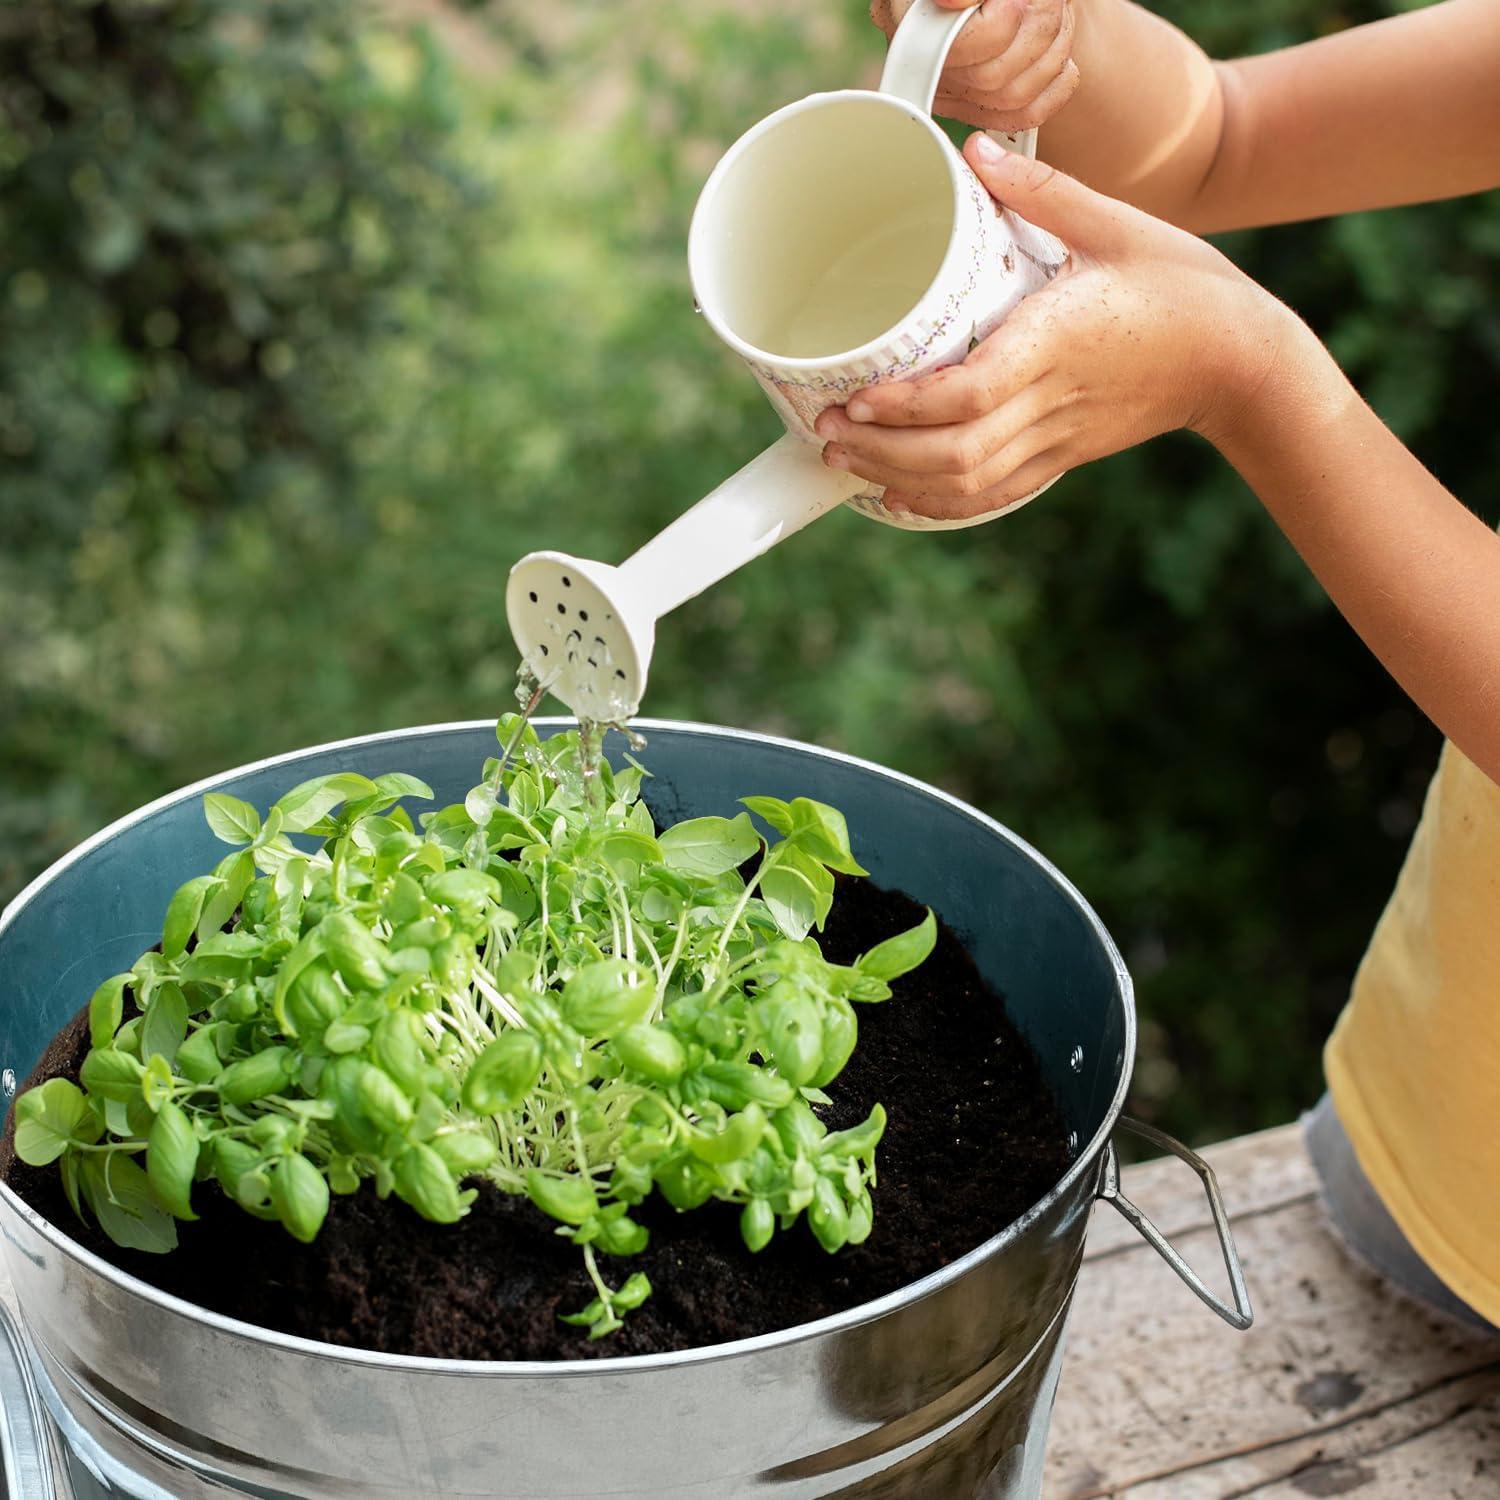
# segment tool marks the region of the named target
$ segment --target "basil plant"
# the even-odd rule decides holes
[[[738,816],[696,818],[659,831],[640,795],[642,768],[612,769],[569,732],[541,741],[527,722],[507,714],[497,732],[515,755],[492,761],[466,802],[412,818],[403,804],[433,793],[409,775],[324,775],[291,789],[265,813],[222,793],[204,798],[209,827],[232,848],[211,873],[187,881],[168,904],[160,945],[99,987],[88,1008],[92,1043],[78,1083],[54,1078],[17,1100],[17,1153],[33,1166],[57,1162],[69,1201],[123,1247],[165,1253],[210,1182],[243,1209],[311,1243],[337,1194],[393,1193],[431,1222],[454,1223],[467,1211],[479,1179],[528,1198],[578,1246],[596,1295],[572,1320],[603,1336],[651,1292],[640,1272],[611,1286],[598,1259],[643,1251],[649,1232],[631,1214],[653,1191],[684,1212],[715,1200],[739,1206],[743,1242],[754,1252],[802,1219],[830,1253],[869,1236],[883,1108],[852,1129],[829,1133],[816,1111],[857,1045],[857,1005],[888,999],[891,980],[921,963],[936,940],[932,915],[847,966],[828,963],[811,934],[829,914],[837,874],[861,875],[840,813],[812,800],[747,797]],[[751,812],[777,835],[763,840]]]

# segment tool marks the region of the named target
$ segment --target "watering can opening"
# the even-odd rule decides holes
[[[718,335],[747,358],[818,363],[848,359],[885,340],[914,310],[939,276],[954,240],[954,162],[940,140],[881,94],[848,92],[814,96],[777,112],[729,152],[706,187],[693,222],[690,249],[692,275],[701,308]]]

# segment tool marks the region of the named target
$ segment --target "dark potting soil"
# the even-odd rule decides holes
[[[655,1198],[634,1213],[651,1228],[651,1244],[639,1257],[600,1261],[615,1285],[636,1269],[649,1275],[654,1293],[617,1333],[593,1343],[557,1316],[579,1310],[593,1295],[578,1253],[529,1202],[484,1185],[468,1216],[456,1226],[432,1226],[394,1198],[381,1202],[370,1188],[333,1201],[325,1226],[311,1248],[235,1207],[209,1184],[194,1193],[200,1220],[179,1225],[179,1249],[164,1257],[123,1250],[70,1210],[56,1168],[32,1169],[14,1158],[10,1124],[0,1145],[0,1173],[26,1202],[88,1249],[142,1280],[221,1314],[309,1339],[391,1353],[485,1360],[530,1360],[645,1354],[720,1343],[806,1322],[889,1293],[952,1262],[1010,1223],[1048,1191],[1070,1163],[1065,1125],[1033,1055],[953,932],[942,927],[934,954],[882,1004],[859,1006],[860,1044],[831,1089],[830,1129],[846,1128],[883,1102],[890,1120],[879,1150],[874,1232],[864,1245],[827,1255],[802,1222],[753,1257],[740,1242],[737,1210],[717,1203],[680,1215]],[[921,909],[904,896],[852,880],[843,884],[821,943],[829,959],[843,963],[921,918]],[[55,1040],[26,1086],[57,1076],[76,1078],[89,1044],[85,1013]]]

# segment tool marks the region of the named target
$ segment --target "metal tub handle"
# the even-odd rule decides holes
[[[0,1494],[10,1494],[29,1500],[55,1500],[56,1495],[50,1451],[40,1405],[20,1339],[8,1308],[0,1303],[0,1450],[3,1454],[3,1471],[0,1475]]]
[[[1205,1189],[1228,1276],[1233,1300],[1232,1307],[1213,1292],[1151,1221],[1120,1190],[1119,1158],[1112,1140],[1106,1148],[1099,1198],[1111,1204],[1147,1241],[1187,1285],[1208,1306],[1233,1328],[1243,1331],[1252,1325],[1254,1314],[1214,1171],[1201,1156],[1151,1125],[1121,1115],[1118,1125],[1187,1163],[1199,1175]]]

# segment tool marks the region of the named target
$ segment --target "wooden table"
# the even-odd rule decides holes
[[[1213,1147],[1204,1153],[1218,1173],[1255,1307],[1256,1326],[1242,1335],[1219,1323],[1118,1216],[1100,1205],[1090,1233],[1049,1445],[1045,1500],[1232,1500],[1288,1500],[1349,1495],[1358,1500],[1475,1500],[1500,1495],[1500,1345],[1414,1307],[1350,1261],[1326,1228],[1298,1126],[1287,1126]],[[1127,1168],[1122,1187],[1214,1286],[1225,1281],[1199,1181],[1188,1168],[1171,1159]]]

